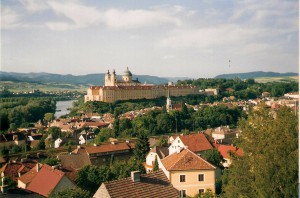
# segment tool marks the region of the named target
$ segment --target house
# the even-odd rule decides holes
[[[299,92],[292,92],[284,94],[284,96],[288,98],[299,99]]]
[[[174,153],[166,157],[161,160],[162,166],[160,167],[170,181],[170,182],[179,192],[181,197],[193,196],[199,193],[205,192],[209,189],[215,192],[215,174],[216,168],[208,162],[199,156],[188,149],[182,149],[180,148]]]
[[[270,93],[268,92],[263,92],[262,94],[262,98],[270,97]]]
[[[173,140],[171,144],[169,147],[169,153],[170,155],[174,153],[179,149],[177,148],[187,148],[193,152],[197,154],[201,154],[202,151],[213,149],[213,147],[206,137],[203,133],[194,133],[196,134],[183,135],[177,136],[174,141]]]
[[[20,146],[24,146],[26,143],[26,138],[24,134],[20,132],[14,132],[16,133],[0,134],[0,147],[1,149],[5,148],[9,148],[15,145]]]
[[[64,141],[60,138],[59,138],[55,140],[54,145],[55,148],[59,148],[63,142]]]
[[[137,198],[141,197],[146,198],[158,197],[169,198],[177,198],[178,194],[177,190],[171,185],[167,178],[161,170],[157,172],[148,174],[143,174],[141,175],[139,171],[131,172],[131,177],[119,180],[108,182],[103,182],[99,188],[93,196],[93,198]]]
[[[42,164],[36,163],[36,165],[26,173],[22,175],[22,176],[18,178],[18,188],[26,189],[27,188],[29,184],[37,174],[42,166],[44,165]]]
[[[226,143],[230,144],[232,141],[232,139],[237,138],[240,132],[236,129],[230,129],[229,126],[221,126],[223,127],[218,127],[212,131],[211,135],[215,141]]]
[[[70,167],[76,170],[77,171],[83,167],[83,166],[90,165],[91,163],[90,159],[85,149],[80,147],[72,151],[70,154],[58,155],[58,158],[62,167],[66,168]]]
[[[7,177],[11,179],[16,182],[17,182],[18,178],[22,176],[22,175],[26,173],[30,170],[35,166],[37,162],[35,161],[30,161],[26,162],[10,162],[5,164],[0,170],[0,176],[3,177]]]
[[[81,144],[92,143],[95,137],[95,136],[94,132],[88,132],[84,130],[80,133],[79,140],[79,141],[80,146]]]
[[[35,148],[39,143],[43,136],[44,135],[40,134],[31,133],[31,135],[27,137],[27,141],[28,141],[31,148]]]
[[[110,143],[102,143],[101,145],[97,146],[98,145],[90,146],[86,146],[85,149],[92,163],[92,164],[99,165],[109,164],[112,158],[114,158],[120,160],[125,160],[129,159],[132,155],[132,150],[134,147],[134,143],[128,142],[130,141],[124,142],[114,142],[114,141]]]
[[[154,164],[156,158],[159,164],[161,164],[161,159],[162,159],[169,155],[169,152],[168,147],[162,147],[156,146],[150,150],[146,157],[146,163],[144,165],[147,172],[152,172],[153,170],[153,168]]]
[[[235,154],[239,156],[242,156],[243,154],[243,150],[232,145],[226,145],[216,144],[215,146],[222,156],[224,160],[225,161],[221,164],[226,168],[228,168],[231,164],[232,163],[231,160],[231,154]]]
[[[62,171],[55,169],[50,166],[46,164],[38,171],[36,175],[29,184],[27,188],[27,190],[34,192],[43,196],[48,197],[51,192],[57,192],[63,189],[68,188],[74,188],[76,187],[66,176]]]

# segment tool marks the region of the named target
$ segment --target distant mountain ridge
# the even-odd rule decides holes
[[[224,74],[218,75],[214,78],[221,78],[228,79],[232,79],[237,77],[241,79],[248,79],[253,78],[251,79],[262,77],[276,77],[293,76],[298,76],[298,73],[289,72],[287,73],[269,72],[260,71],[256,71],[254,72],[240,73]]]
[[[0,81],[28,82],[49,83],[69,84],[78,85],[103,85],[105,78],[105,73],[92,74],[82,75],[77,76],[69,74],[65,75],[59,74],[43,73],[45,72],[37,73],[24,73],[8,72],[4,72],[0,71]],[[146,75],[133,75],[133,79],[137,78],[141,83],[154,84],[164,84],[170,81],[176,82],[178,80],[184,80],[189,78],[183,77],[161,77]],[[122,76],[118,75],[118,79],[122,79]]]

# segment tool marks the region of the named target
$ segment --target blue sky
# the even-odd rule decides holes
[[[131,1],[127,0],[117,1],[75,0],[71,1],[63,0],[2,0],[1,5],[1,71],[18,72],[43,72],[79,75],[94,73],[103,73],[108,69],[116,69],[117,74],[121,74],[127,66],[135,74],[144,74],[166,77],[213,77],[219,74],[228,73],[257,71],[298,72],[298,31],[299,27],[298,14],[298,1],[292,1],[274,0],[270,1],[252,0],[205,0],[183,1],[141,0]]]

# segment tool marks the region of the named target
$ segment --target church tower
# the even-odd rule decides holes
[[[168,90],[168,94],[166,104],[166,108],[167,112],[171,112],[169,111],[172,110],[172,102],[170,96],[170,90]]]
[[[109,69],[105,75],[105,86],[110,86],[111,79],[111,75]]]
[[[117,84],[117,76],[115,70],[113,70],[113,73],[111,75],[111,85],[109,86],[116,86]]]

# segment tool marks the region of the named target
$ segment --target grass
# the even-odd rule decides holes
[[[255,78],[255,81],[261,83],[274,82],[278,81],[276,82],[280,81],[282,82],[283,81],[293,81],[298,82],[299,80],[299,76],[285,76],[283,77],[263,77]]]

